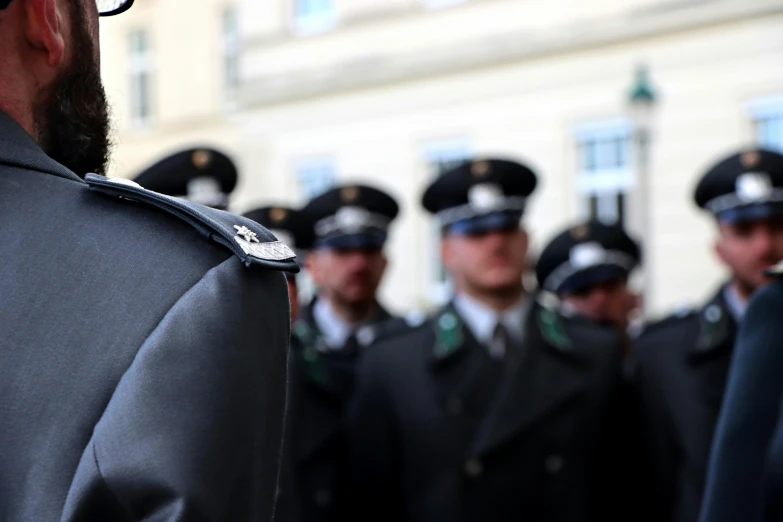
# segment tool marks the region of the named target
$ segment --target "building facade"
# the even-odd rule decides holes
[[[449,287],[438,261],[437,227],[418,205],[423,188],[444,167],[472,155],[499,155],[527,161],[539,174],[539,188],[530,203],[526,221],[536,248],[557,230],[587,215],[624,222],[645,243],[645,300],[651,315],[658,315],[679,303],[699,303],[724,276],[712,253],[714,226],[692,203],[692,188],[707,165],[719,156],[744,144],[759,143],[783,149],[783,0],[604,0],[600,2],[519,0],[240,0],[235,3],[201,0],[199,10],[179,14],[173,0],[141,0],[132,18],[104,24],[104,73],[120,119],[115,174],[125,175],[177,144],[201,139],[222,145],[239,159],[243,177],[233,210],[271,201],[298,203],[338,181],[361,181],[378,185],[398,197],[403,211],[389,242],[390,271],[382,295],[397,310],[430,307],[448,297]],[[644,63],[657,99],[650,116],[649,162],[638,149],[638,126],[627,105],[636,68]],[[137,120],[144,106],[138,71],[149,71],[152,96],[147,122]],[[133,33],[138,26],[150,31],[146,48]]]

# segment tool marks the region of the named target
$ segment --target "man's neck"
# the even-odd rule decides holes
[[[345,304],[333,299],[323,298],[326,305],[331,309],[334,314],[347,323],[351,325],[355,325],[366,321],[372,317],[376,312],[378,306],[376,300],[357,304]]]
[[[524,286],[520,286],[512,289],[507,289],[497,292],[482,292],[466,288],[458,292],[490,308],[499,313],[505,312],[519,303],[525,295]]]
[[[751,295],[747,289],[743,290],[744,285],[738,284],[736,281],[732,281],[724,290],[724,298],[731,313],[736,321],[740,322],[743,317]]]
[[[31,136],[37,141],[34,119],[31,111],[20,110],[21,102],[14,103],[14,100],[2,99],[0,102],[0,111],[4,112],[27,132]]]

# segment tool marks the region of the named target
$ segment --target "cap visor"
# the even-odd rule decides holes
[[[592,286],[619,279],[626,279],[628,276],[628,272],[625,268],[615,265],[598,265],[578,272],[567,278],[556,291],[557,294],[571,294],[580,292]]]
[[[760,203],[734,208],[717,214],[718,221],[729,224],[734,224],[744,222],[762,220],[773,217],[783,216],[783,204],[779,203]]]
[[[316,248],[343,249],[363,249],[380,248],[386,243],[386,235],[378,233],[359,233],[361,234],[342,235],[320,240],[316,242]]]
[[[501,211],[457,221],[447,226],[446,230],[449,235],[467,235],[485,233],[497,230],[501,230],[519,226],[522,215],[521,211]]]

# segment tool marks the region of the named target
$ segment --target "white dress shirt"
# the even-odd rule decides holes
[[[747,308],[749,304],[748,300],[744,299],[739,293],[734,284],[729,284],[724,290],[724,297],[730,312],[737,323],[741,322]]]
[[[494,342],[493,336],[496,326],[500,322],[514,341],[521,342],[524,334],[524,323],[529,300],[524,297],[503,312],[499,312],[475,299],[465,294],[458,294],[454,299],[454,306],[463,321],[477,340],[486,347],[493,358],[504,358],[504,346]]]
[[[333,351],[337,351],[343,348],[351,334],[357,329],[359,325],[352,324],[345,320],[337,314],[327,300],[320,298],[316,300],[313,309],[313,314],[315,322],[322,335],[326,345],[325,347],[319,343],[315,346]]]

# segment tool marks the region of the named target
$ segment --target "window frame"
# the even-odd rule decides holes
[[[783,94],[778,94],[755,98],[746,104],[747,111],[750,117],[753,137],[753,142],[759,146],[783,153]],[[776,142],[768,141],[768,137],[764,137],[760,135],[759,126],[762,121],[767,122],[774,122],[778,125]]]
[[[154,64],[154,55],[151,35],[149,29],[136,27],[128,33],[127,39],[129,55],[129,72],[130,88],[129,105],[130,120],[134,128],[146,128],[152,125],[154,114],[154,96],[153,92]],[[136,49],[135,37],[143,38],[144,43],[141,50]],[[142,91],[146,93],[146,100],[141,100]],[[141,114],[142,107],[146,107],[146,112]]]
[[[300,36],[311,36],[328,32],[332,30],[336,25],[337,21],[337,8],[334,0],[291,0],[290,9],[290,24],[293,31]],[[299,14],[299,8],[302,2],[310,2],[315,1],[328,2],[331,8],[309,13]]]
[[[575,185],[580,204],[580,219],[595,219],[608,223],[619,223],[626,226],[628,219],[627,201],[635,183],[633,128],[629,118],[605,118],[579,123],[574,128],[575,168]],[[592,163],[585,163],[585,155],[588,151],[587,147],[594,147]]]
[[[241,35],[238,11],[237,6],[229,5],[223,7],[220,17],[221,23],[221,61],[220,65],[221,79],[221,87],[224,97],[228,101],[232,101],[235,97],[240,85],[241,77],[240,65],[241,47]],[[230,23],[234,26],[229,31],[229,23],[230,17],[234,19]]]
[[[308,201],[322,194],[337,184],[337,169],[334,159],[330,156],[312,156],[298,159],[293,162],[293,170],[299,192],[304,201]],[[304,180],[307,176],[306,171],[320,171],[327,173],[322,180],[319,180],[314,184],[312,179]],[[308,187],[313,185],[321,188],[315,190],[308,190]]]

